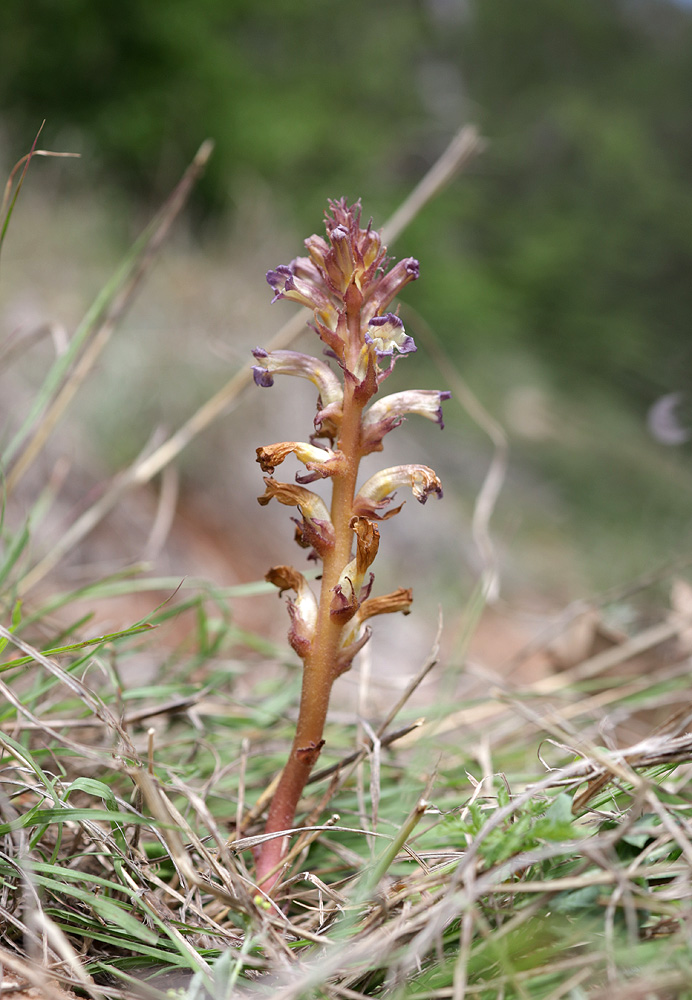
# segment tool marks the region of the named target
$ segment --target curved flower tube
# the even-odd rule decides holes
[[[343,402],[343,389],[339,380],[327,363],[312,356],[297,352],[285,350],[277,350],[269,352],[257,346],[252,352],[258,364],[252,367],[255,384],[261,387],[271,387],[274,383],[273,374],[287,374],[309,379],[317,387],[324,406]]]
[[[441,482],[433,470],[426,466],[413,464],[393,467],[378,472],[363,485],[354,500],[353,509],[356,514],[382,519],[378,511],[388,505],[392,498],[392,493],[399,487],[410,486],[416,499],[423,504],[427,501],[428,496],[432,494],[439,498],[443,495]]]
[[[404,614],[409,614],[413,598],[412,588],[398,588],[397,590],[389,594],[367,599],[362,603],[356,616],[357,621],[359,625],[369,618],[382,614],[400,612]]]
[[[309,379],[317,388],[319,393],[315,427],[318,432],[324,429],[328,432],[333,429],[333,433],[326,433],[330,437],[335,436],[342,416],[343,400],[343,387],[338,378],[326,362],[303,353],[285,350],[278,350],[270,352],[258,347],[252,353],[258,363],[252,369],[255,383],[261,387],[273,387],[275,374],[288,374]]]
[[[280,442],[272,445],[264,446],[256,448],[257,460],[264,472],[273,473],[275,468],[282,463],[288,455],[293,454],[309,469],[312,475],[304,476],[296,475],[297,481],[301,483],[311,482],[318,478],[323,478],[334,475],[343,465],[344,457],[340,452],[336,452],[330,449],[324,449],[305,442]]]
[[[414,258],[410,257],[401,260],[388,272],[383,274],[366,295],[366,299],[363,311],[363,318],[369,320],[382,313],[405,286],[410,282],[418,279],[420,272],[419,262]]]
[[[288,599],[287,604],[291,622],[288,638],[291,646],[301,658],[305,659],[311,649],[317,619],[318,607],[316,599],[303,575],[291,566],[282,565],[270,568],[265,576],[266,580],[278,587],[280,596],[285,590],[293,590],[296,594],[296,600]]]
[[[301,544],[305,547],[312,546],[321,557],[334,546],[334,530],[329,513],[323,501],[317,494],[300,486],[279,482],[270,477],[264,477],[266,489],[264,494],[257,498],[260,505],[265,506],[273,499],[284,505],[297,507],[303,518],[303,524],[299,526]]]
[[[372,573],[367,585],[363,586],[365,575],[376,556],[379,546],[379,530],[375,522],[365,517],[355,517],[351,519],[350,525],[356,535],[356,557],[344,568],[334,589],[334,594],[330,606],[330,615],[345,623],[355,614],[364,599],[368,598],[374,578]]]
[[[275,269],[267,272],[266,279],[275,292],[272,302],[284,298],[294,301],[313,310],[320,321],[330,329],[334,329],[338,318],[337,311],[333,303],[317,284],[310,280],[304,280],[296,275],[292,265],[281,265]]]
[[[444,426],[441,403],[450,398],[451,393],[447,391],[429,390],[407,390],[386,396],[372,404],[363,416],[361,446],[365,455],[382,449],[382,439],[390,431],[401,424],[407,414],[416,414],[436,422],[442,430]]]

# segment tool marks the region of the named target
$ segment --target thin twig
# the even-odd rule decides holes
[[[440,193],[471,160],[484,151],[486,144],[474,125],[466,125],[459,130],[448,146],[410,194],[384,225],[382,231],[384,243],[391,244],[421,211],[425,205]]]
[[[7,477],[6,490],[10,494],[41,451],[56,425],[62,417],[108,342],[114,330],[131,304],[137,290],[150,270],[155,259],[167,237],[173,223],[184,206],[195,183],[204,169],[213,149],[213,143],[207,141],[201,146],[191,164],[152,226],[152,231],[141,253],[137,257],[126,280],[118,290],[105,315],[101,320],[93,337],[87,345],[70,376],[48,409],[31,439]]]
[[[417,312],[408,306],[402,306],[403,315],[410,316],[418,338],[424,345],[438,369],[444,376],[453,391],[453,397],[464,409],[468,415],[489,438],[494,448],[493,456],[475,501],[472,519],[472,535],[480,556],[482,568],[482,589],[484,602],[494,603],[499,595],[500,586],[498,562],[490,531],[490,522],[506,477],[509,453],[509,442],[506,432],[499,422],[488,412],[463,378],[455,363],[431,328]]]

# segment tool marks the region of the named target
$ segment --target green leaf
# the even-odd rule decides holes
[[[153,626],[147,623],[143,623],[124,630],[62,646],[52,648],[42,651],[44,656],[51,656],[62,655],[93,646],[96,646],[151,630]],[[15,658],[0,665],[0,672],[30,663],[35,662],[35,657],[27,655],[22,657]]]

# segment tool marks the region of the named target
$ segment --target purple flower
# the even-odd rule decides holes
[[[371,318],[381,314],[405,286],[412,281],[418,279],[420,270],[419,262],[414,258],[405,258],[400,261],[390,270],[382,275],[366,297],[364,313],[366,317]]]
[[[365,342],[373,347],[378,361],[387,356],[393,356],[396,350],[401,355],[417,351],[412,337],[406,335],[403,323],[399,317],[392,313],[388,313],[383,316],[376,316],[369,321],[365,336]]]
[[[313,310],[321,323],[331,329],[335,328],[338,318],[337,310],[328,295],[313,280],[305,280],[297,275],[292,265],[280,265],[275,269],[267,272],[266,279],[275,292],[272,302],[285,298],[296,302]]]

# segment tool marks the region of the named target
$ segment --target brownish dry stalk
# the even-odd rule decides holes
[[[330,204],[326,219],[327,240],[315,235],[306,240],[308,254],[266,275],[278,298],[289,298],[313,309],[316,331],[342,373],[341,380],[326,361],[290,351],[255,351],[254,379],[259,386],[271,387],[275,373],[296,375],[313,381],[319,392],[315,430],[309,442],[282,442],[257,449],[258,461],[266,473],[266,492],[258,501],[264,505],[273,499],[298,509],[296,541],[324,564],[319,602],[301,573],[289,565],[273,567],[266,576],[280,591],[291,590],[297,597],[288,601],[291,624],[288,640],[305,664],[298,722],[290,755],[270,804],[266,833],[274,836],[262,842],[256,853],[256,876],[263,892],[276,888],[289,837],[279,835],[292,827],[300,796],[324,743],[323,735],[332,685],[369,638],[370,630],[363,622],[377,614],[409,610],[413,593],[404,587],[382,597],[369,597],[374,575],[368,572],[379,548],[378,522],[396,514],[400,507],[383,512],[397,487],[410,486],[421,504],[431,495],[442,496],[441,483],[432,469],[418,465],[397,466],[375,474],[356,492],[360,460],[365,455],[382,450],[384,435],[400,424],[408,413],[417,413],[442,425],[441,404],[450,394],[433,390],[410,390],[370,401],[393,368],[396,358],[416,350],[397,314],[386,311],[399,291],[418,276],[418,262],[409,257],[391,267],[379,233],[360,226],[360,205],[348,206],[344,199]],[[299,486],[274,480],[274,469],[292,454],[306,466],[307,474],[295,476]],[[330,478],[332,491],[329,511],[320,497],[302,485],[323,478]],[[329,446],[317,446],[318,439],[327,439]]]

